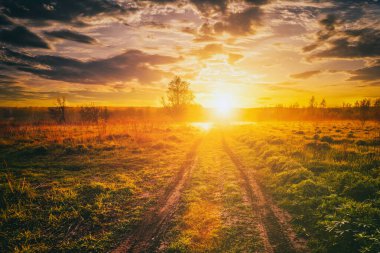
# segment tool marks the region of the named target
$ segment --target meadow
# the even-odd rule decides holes
[[[315,252],[380,252],[380,204],[379,200],[380,188],[380,129],[378,124],[374,123],[363,126],[356,122],[328,122],[265,123],[252,126],[230,129],[231,140],[236,150],[249,166],[251,176],[256,177],[260,184],[279,206],[288,211],[292,217],[291,222],[299,234],[307,239],[309,247]]]
[[[168,185],[192,142],[193,138],[199,134],[198,129],[161,125],[127,123],[120,125],[114,124],[105,129],[90,125],[57,125],[6,127],[1,129],[0,158],[2,162],[1,175],[0,224],[1,252],[51,252],[64,251],[79,252],[90,251],[103,252],[115,247],[122,238],[133,230],[134,226],[141,218],[143,212],[153,205]]]
[[[245,124],[204,124],[141,122],[130,122],[102,124],[81,124],[5,125],[1,128],[0,157],[2,162],[0,184],[0,252],[302,252],[378,252],[380,248],[380,127],[374,122],[361,123],[357,121],[260,122]]]

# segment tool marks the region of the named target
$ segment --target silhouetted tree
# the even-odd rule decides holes
[[[320,108],[326,108],[327,106],[326,100],[324,99],[323,98],[320,104]]]
[[[194,100],[194,96],[193,92],[189,89],[190,84],[188,82],[184,81],[177,75],[168,85],[166,93],[166,99],[164,96],[162,99],[162,103],[165,108],[169,111],[171,115],[177,118],[182,116],[187,108],[192,105]]]
[[[298,102],[292,104],[288,107],[291,108],[300,108],[300,106]]]
[[[373,106],[377,108],[380,108],[380,98],[377,98],[374,102]]]
[[[96,106],[92,103],[92,104],[81,106],[79,110],[80,117],[83,122],[92,123],[99,123],[100,120],[104,123],[108,121],[109,115],[107,107],[104,107],[104,108]]]
[[[380,121],[380,98],[377,98],[374,102],[373,106],[374,106],[375,115],[375,119],[378,121]]]
[[[315,108],[316,106],[316,101],[314,96],[312,96],[309,101],[309,108]]]
[[[56,105],[55,107],[51,107],[47,110],[49,110],[50,117],[58,123],[61,124],[66,122],[66,101],[65,97],[58,97],[56,100]]]
[[[369,99],[362,99],[364,100],[356,101],[359,103],[359,107],[360,119],[363,126],[368,119],[368,111],[369,113],[371,103]]]

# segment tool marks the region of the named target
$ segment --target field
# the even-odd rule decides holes
[[[166,124],[135,122],[89,125],[26,125],[1,127],[0,158],[2,162],[0,184],[0,252],[234,252],[380,252],[380,129],[378,123],[368,122],[364,125],[357,121],[311,122],[267,122],[244,124]]]

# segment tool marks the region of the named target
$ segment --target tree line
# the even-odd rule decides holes
[[[142,119],[165,118],[180,121],[186,120],[191,121],[203,121],[212,119],[212,113],[207,109],[194,102],[195,97],[193,92],[190,87],[190,83],[184,80],[180,77],[176,75],[168,84],[165,95],[161,98],[162,108],[125,108],[109,110],[108,107],[97,106],[93,103],[74,108],[67,105],[67,100],[63,97],[57,98],[54,106],[48,108],[48,118],[52,121],[59,124],[64,124],[72,120],[68,120],[68,115],[76,114],[74,121],[91,124],[106,123],[112,115],[113,118],[132,118],[136,120]],[[372,100],[366,98],[359,100],[352,104],[348,103],[343,103],[341,107],[328,107],[328,102],[324,98],[319,102],[313,95],[309,100],[308,105],[301,107],[297,102],[287,106],[278,103],[275,107],[238,109],[236,112],[235,119],[240,120],[317,120],[360,120],[363,124],[369,120],[375,120],[380,121],[380,98]],[[4,107],[0,109],[0,119],[5,120],[14,118],[23,119],[21,117],[30,118],[30,110],[37,118],[47,120],[43,109],[27,108],[8,108]]]

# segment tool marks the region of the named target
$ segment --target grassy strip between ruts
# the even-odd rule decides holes
[[[247,198],[242,188],[238,172],[227,155],[223,150],[222,146],[220,134],[216,129],[207,135],[199,150],[198,165],[195,169],[190,183],[182,198],[183,201],[181,210],[173,221],[173,225],[166,235],[165,239],[161,246],[161,251],[172,252],[248,252],[263,251],[261,240],[257,231],[257,221],[253,214]]]

